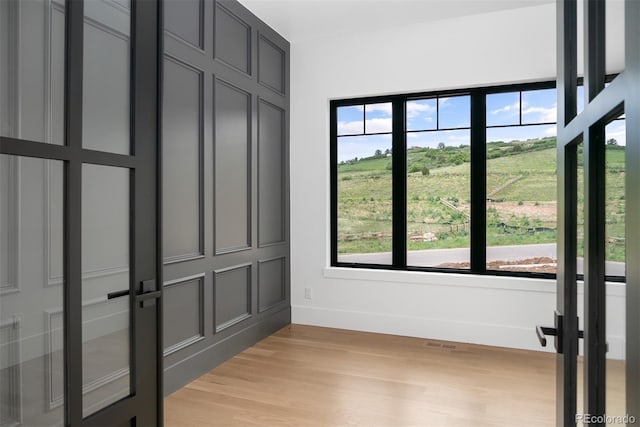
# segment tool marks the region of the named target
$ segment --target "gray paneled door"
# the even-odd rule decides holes
[[[163,132],[163,212],[165,392],[170,392],[209,370],[222,361],[290,322],[289,275],[289,186],[288,179],[289,43],[234,0],[165,0]]]
[[[160,255],[157,225],[158,69],[158,3],[154,1],[116,0],[0,0],[0,241],[0,426],[124,426],[157,425],[161,422],[160,295]]]

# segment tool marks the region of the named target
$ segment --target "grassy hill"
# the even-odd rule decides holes
[[[557,202],[556,187],[556,139],[551,137],[526,141],[492,142],[487,144],[487,240],[489,246],[556,242],[556,217]],[[465,145],[457,147],[431,148],[417,147],[407,150],[407,221],[409,249],[469,247],[470,149]],[[391,157],[385,154],[341,163],[338,167],[338,199],[339,253],[360,253],[391,251],[392,212]],[[624,147],[607,146],[607,207],[608,259],[624,261]],[[579,172],[579,186],[582,186],[582,167]],[[581,235],[582,213],[578,219]],[[583,196],[579,195],[579,203],[583,203]]]

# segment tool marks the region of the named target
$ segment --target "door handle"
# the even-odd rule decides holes
[[[162,294],[161,290],[156,290],[156,281],[153,279],[149,280],[143,281],[141,283],[141,291],[135,296],[136,300],[139,304],[140,308],[144,308],[149,307],[155,305],[156,299],[160,298]]]
[[[563,327],[563,316],[556,311],[554,313],[554,321],[555,325],[554,327],[540,326],[536,326],[536,334],[539,341],[542,347],[546,347],[547,343],[546,336],[552,336],[556,337],[555,342],[555,347],[558,353],[561,354],[563,353],[562,339]],[[584,338],[584,331],[578,329],[577,333],[578,335],[578,339]]]
[[[139,303],[141,308],[149,307],[150,306],[155,305],[155,300],[161,297],[161,291],[155,289],[155,280],[149,280],[141,282],[141,291],[135,295],[135,300]],[[109,300],[117,298],[124,296],[130,295],[130,290],[126,289],[128,290],[123,290],[111,292],[107,294],[107,299]]]
[[[541,346],[546,347],[547,343],[546,336],[552,336],[556,337],[554,341],[556,350],[559,354],[563,354],[562,342],[563,320],[563,316],[556,311],[554,311],[554,327],[536,326],[536,333]]]
[[[111,292],[107,294],[107,299],[110,300],[116,298],[117,298],[131,294],[129,293],[131,292],[127,289],[128,290],[123,290]]]
[[[542,347],[546,347],[547,343],[546,336],[557,336],[557,329],[552,327],[548,327],[536,325],[536,333],[539,341]]]

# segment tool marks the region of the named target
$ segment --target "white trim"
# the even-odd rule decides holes
[[[408,284],[421,284],[430,286],[464,287],[478,289],[498,289],[523,292],[556,293],[556,279],[525,278],[521,277],[465,274],[430,272],[398,271],[391,270],[337,267],[326,267],[323,272],[325,278],[330,279],[352,280]],[[617,282],[607,282],[607,296],[626,297],[626,284]],[[578,280],[578,293],[583,294],[583,282]]]
[[[552,346],[541,348],[534,332],[534,327],[523,327],[500,324],[462,321],[446,319],[389,314],[296,305],[292,305],[292,323],[351,330],[449,341],[529,350],[547,352],[555,352]],[[609,350],[608,357],[615,359],[624,359],[625,338],[618,336],[608,336]]]

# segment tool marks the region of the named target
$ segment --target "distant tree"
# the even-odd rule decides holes
[[[391,154],[391,150],[390,149],[386,149],[384,153],[386,155],[387,155]]]
[[[358,161],[358,157],[355,157],[353,161],[356,162]]]
[[[421,172],[423,176],[427,176],[430,175],[430,170],[425,166],[424,166],[421,171]]]
[[[382,151],[379,149],[377,149],[374,154],[377,157],[382,156]]]
[[[606,141],[606,145],[613,146],[617,146],[618,144],[617,140],[614,138],[612,138]]]
[[[445,144],[444,142],[439,142],[437,148],[443,150],[441,149],[445,149]]]

